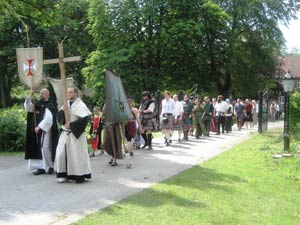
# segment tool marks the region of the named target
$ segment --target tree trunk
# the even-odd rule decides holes
[[[8,74],[8,57],[4,56],[0,57],[1,62],[0,65],[0,95],[1,103],[0,107],[2,108],[6,108],[10,106],[11,102],[10,91],[11,87]]]

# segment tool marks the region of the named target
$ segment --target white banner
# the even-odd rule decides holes
[[[57,79],[51,78],[50,77],[48,78],[54,90],[56,96],[58,108],[59,110],[63,105],[63,101],[62,84],[61,79]],[[72,77],[68,78],[66,78],[66,87],[74,86],[74,81]]]
[[[43,48],[17,48],[16,51],[18,68],[18,72],[20,80],[26,85],[30,88],[34,89],[38,87],[41,83],[42,79],[43,67]]]

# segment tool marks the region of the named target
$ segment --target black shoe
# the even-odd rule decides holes
[[[217,134],[216,132],[216,135],[220,135],[219,131]]]
[[[166,146],[170,146],[169,142],[166,142]]]
[[[133,156],[133,152],[130,152],[130,156]]]
[[[179,137],[178,142],[181,143],[181,139]]]
[[[108,163],[108,164],[112,164],[113,163],[113,159],[111,159]]]
[[[76,183],[82,183],[86,180],[85,179],[84,177],[79,177],[77,178],[76,179]]]
[[[169,140],[170,145],[172,142],[172,140]]]
[[[53,168],[49,168],[48,173],[50,175],[54,173],[54,169]]]
[[[114,162],[110,165],[113,167],[117,166],[117,162]]]
[[[45,170],[43,169],[38,169],[37,171],[33,172],[34,175],[38,175],[45,174]]]
[[[147,147],[148,145],[149,144],[144,144],[141,149],[143,149]]]

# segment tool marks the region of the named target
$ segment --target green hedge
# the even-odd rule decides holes
[[[0,110],[0,152],[9,152],[24,151],[25,144],[26,130],[26,114],[25,110],[21,107],[16,105],[10,108]]]
[[[291,135],[297,138],[300,137],[300,93],[298,92],[296,92],[292,94],[290,98],[290,131]]]

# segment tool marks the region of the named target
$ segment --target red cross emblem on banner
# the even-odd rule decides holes
[[[27,70],[27,76],[33,76],[34,74],[33,75],[33,70],[36,71],[37,71],[37,63],[33,64],[34,59],[26,59],[26,60],[28,64],[27,66],[24,62],[23,65],[23,71],[26,72]]]

